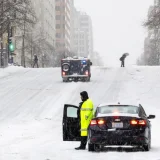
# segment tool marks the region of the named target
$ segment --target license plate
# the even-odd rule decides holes
[[[123,123],[114,123],[113,121],[112,126],[112,128],[123,128]]]
[[[79,75],[77,73],[73,73],[73,75]]]

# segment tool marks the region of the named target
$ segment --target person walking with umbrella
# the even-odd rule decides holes
[[[120,58],[121,63],[121,67],[125,67],[125,59],[129,54],[128,53],[124,53]]]

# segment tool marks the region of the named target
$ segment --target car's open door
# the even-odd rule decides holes
[[[78,117],[78,113],[77,115],[78,109],[79,107],[72,105],[66,104],[64,105],[63,118],[63,123],[62,121],[63,129],[63,141],[80,141],[80,121]]]

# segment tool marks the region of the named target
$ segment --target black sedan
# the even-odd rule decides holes
[[[91,120],[88,130],[88,151],[95,151],[105,146],[115,145],[118,146],[127,145],[132,146],[143,147],[145,151],[149,151],[151,147],[151,125],[149,119],[151,119],[155,118],[155,115],[151,115],[147,116],[142,105],[135,105],[121,104],[117,103],[119,104],[103,104],[99,105],[96,109],[95,116],[96,117]],[[79,120],[77,114],[78,107],[77,106],[69,105],[65,105],[64,109],[63,122],[63,140],[66,141],[80,141],[80,134],[79,130],[80,130]]]

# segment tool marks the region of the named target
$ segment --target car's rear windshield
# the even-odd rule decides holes
[[[105,105],[107,106],[98,107],[98,113],[105,114],[115,113],[116,112],[121,113],[136,114],[138,113],[138,107],[137,106],[127,105]]]

